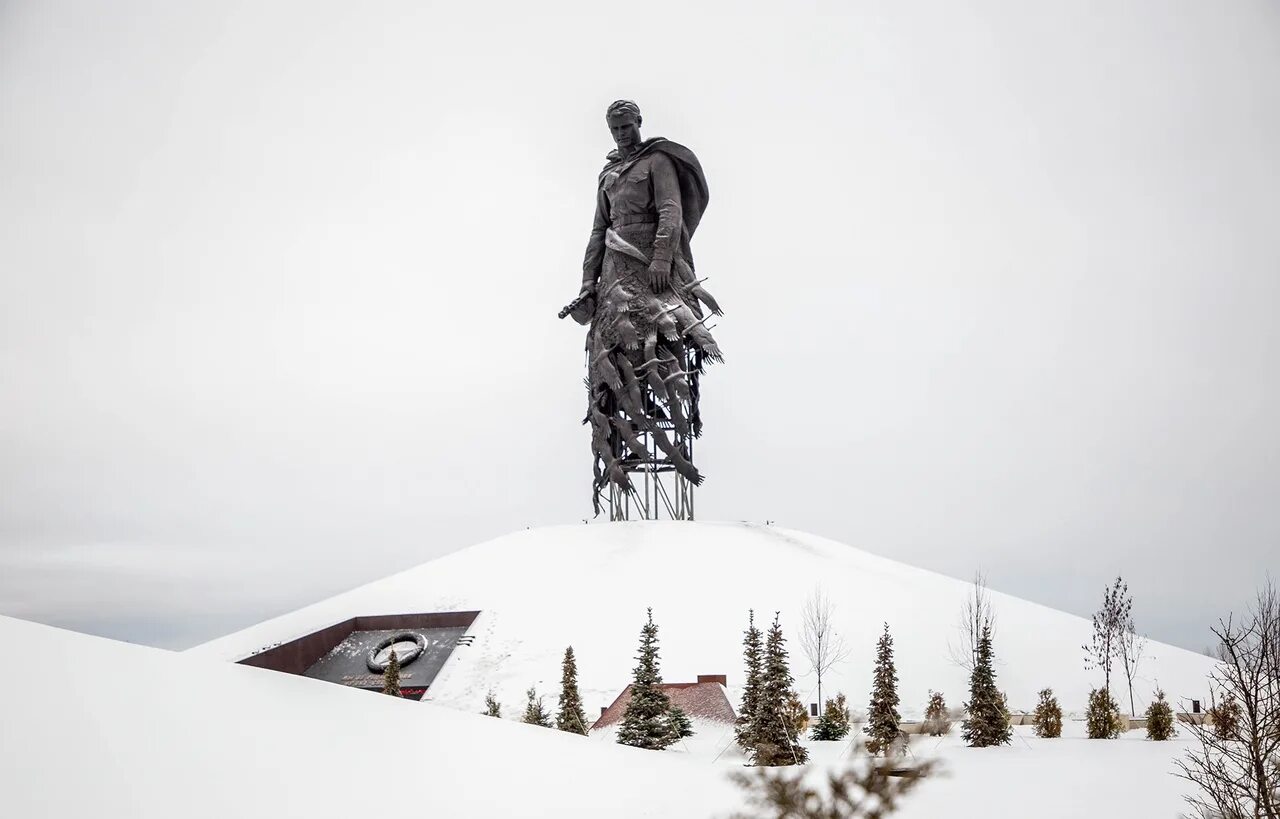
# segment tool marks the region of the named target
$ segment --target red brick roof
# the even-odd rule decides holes
[[[725,687],[719,682],[696,682],[692,683],[664,683],[660,687],[668,696],[673,704],[679,707],[691,718],[730,723],[736,722],[736,715],[727,695]],[[621,722],[631,697],[632,686],[628,685],[594,723],[592,729],[601,728]]]

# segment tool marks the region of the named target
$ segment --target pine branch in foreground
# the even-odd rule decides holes
[[[832,771],[827,774],[825,788],[813,787],[802,772],[763,770],[754,773],[738,772],[731,777],[747,794],[747,801],[753,812],[734,814],[734,819],[879,819],[896,811],[904,797],[917,787],[923,779],[938,770],[932,759],[907,768],[892,766],[885,760],[863,756],[863,762],[842,771]]]

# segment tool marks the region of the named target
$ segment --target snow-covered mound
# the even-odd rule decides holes
[[[855,650],[824,686],[862,704],[870,687],[872,647],[884,620],[893,626],[905,712],[918,711],[927,687],[942,688],[954,704],[962,699],[963,672],[949,663],[947,645],[967,584],[808,535],[771,528],[728,524],[613,524],[529,530],[468,549],[181,654],[129,645],[0,617],[0,639],[11,657],[28,658],[29,665],[0,676],[0,782],[5,816],[101,817],[336,817],[405,811],[450,817],[724,817],[740,806],[741,795],[727,777],[742,763],[727,725],[694,720],[698,734],[664,754],[617,746],[608,727],[589,738],[478,716],[486,690],[495,688],[509,718],[519,716],[526,688],[534,683],[554,704],[563,647],[575,645],[586,704],[595,712],[627,684],[646,605],[662,627],[663,671],[671,682],[722,672],[740,684],[740,638],[748,606],[768,617],[776,608],[793,636],[801,603],[817,582],[837,601],[837,624]],[[1084,739],[1080,721],[1068,721],[1063,739],[1038,740],[1022,725],[1009,747],[965,749],[958,735],[913,738],[912,757],[940,759],[945,773],[930,779],[903,807],[902,818],[987,816],[1071,819],[1083,809],[1062,787],[1088,795],[1094,817],[1169,816],[1180,810],[1183,786],[1168,775],[1190,739],[1154,744],[1135,731],[1111,743]],[[422,704],[395,699],[319,681],[230,663],[258,649],[359,615],[481,609],[472,629],[475,644],[456,648]],[[1054,686],[1066,706],[1079,705],[1097,676],[1082,670],[1080,647],[1090,632],[1085,620],[997,593],[999,678],[1015,707],[1028,707],[1038,687]],[[1166,646],[1154,646],[1142,673],[1176,696],[1200,696],[1209,659]],[[809,742],[812,777],[849,763],[855,752],[851,742]],[[793,645],[799,692],[811,700],[813,683]],[[1141,705],[1151,683],[1136,691]]]
[[[336,817],[403,815],[485,817],[714,816],[736,807],[736,792],[717,768],[689,764],[688,757],[642,751],[548,730],[371,694],[303,678],[115,642],[0,616],[0,641],[9,656],[25,658],[27,665],[0,674],[0,816],[13,817],[144,819],[151,817]]]
[[[951,661],[948,644],[956,641],[960,606],[972,588],[969,583],[905,565],[823,538],[775,527],[733,523],[617,523],[550,527],[523,531],[482,543],[190,650],[194,654],[236,661],[265,646],[289,640],[354,616],[480,609],[472,630],[474,644],[457,648],[429,690],[425,700],[465,711],[481,711],[486,691],[494,689],[508,716],[518,716],[528,687],[535,684],[554,703],[564,647],[574,646],[587,715],[596,716],[629,683],[639,631],[649,606],[660,629],[662,672],[668,682],[692,682],[698,674],[725,674],[735,706],[742,680],[741,640],[750,608],[762,626],[778,611],[788,638],[797,691],[805,702],[816,701],[816,678],[809,673],[797,640],[804,599],[819,585],[835,604],[835,625],[852,652],[824,678],[823,696],[845,691],[852,708],[864,707],[870,690],[875,643],[886,621],[893,632],[904,717],[918,716],[931,689],[943,691],[952,706],[964,701],[967,673]],[[1083,711],[1089,689],[1100,684],[1101,672],[1084,670],[1081,647],[1092,634],[1088,620],[993,591],[998,681],[1014,710],[1032,710],[1038,690],[1052,686],[1066,711]],[[1206,699],[1205,679],[1212,662],[1204,656],[1163,644],[1151,643],[1133,690],[1140,713],[1158,682],[1176,704],[1190,698]],[[1127,711],[1127,690],[1113,678],[1113,690]]]

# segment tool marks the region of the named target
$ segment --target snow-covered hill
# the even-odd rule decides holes
[[[790,644],[798,691],[806,702],[816,701],[816,679],[809,673],[796,641],[803,602],[817,585],[835,602],[835,624],[853,652],[824,679],[824,696],[843,690],[854,708],[862,707],[870,691],[875,641],[886,621],[894,634],[904,717],[921,713],[930,689],[941,690],[954,706],[963,700],[966,674],[949,659],[948,643],[957,640],[956,622],[970,584],[815,536],[773,527],[735,523],[627,523],[549,527],[523,531],[483,543],[192,649],[191,653],[235,661],[264,646],[286,641],[353,616],[459,610],[481,610],[471,630],[475,644],[457,648],[428,693],[428,701],[467,711],[479,711],[490,687],[511,713],[517,711],[530,684],[554,699],[564,647],[575,646],[584,702],[591,716],[610,703],[629,681],[639,629],[650,606],[661,629],[662,672],[669,682],[692,681],[699,674],[726,674],[735,705],[742,675],[741,640],[750,608],[763,623],[778,610]],[[1039,689],[1053,687],[1067,711],[1083,711],[1088,690],[1100,683],[1100,673],[1084,670],[1081,647],[1092,633],[1088,620],[993,591],[998,683],[1007,691],[1012,709],[1032,709]],[[1157,682],[1175,702],[1204,698],[1209,658],[1174,647],[1151,643],[1135,684],[1136,710],[1143,710]],[[1102,587],[1110,578],[1081,576],[1079,582]],[[1127,691],[1113,680],[1116,697],[1127,707]]]
[[[962,699],[962,673],[948,661],[947,643],[967,584],[798,532],[736,524],[610,524],[529,530],[479,545],[178,655],[0,617],[0,645],[30,665],[0,674],[0,804],[3,815],[63,817],[341,817],[393,810],[452,817],[726,817],[742,803],[728,776],[743,762],[724,725],[698,724],[698,734],[665,754],[623,748],[602,735],[585,738],[476,715],[490,686],[514,717],[531,682],[555,702],[562,648],[575,645],[587,708],[607,704],[628,681],[637,634],[647,605],[661,624],[665,676],[675,682],[714,672],[740,678],[739,644],[747,607],[780,612],[793,632],[803,599],[818,582],[838,602],[836,621],[855,650],[828,683],[860,705],[870,685],[871,650],[883,620],[893,626],[906,713],[918,711],[928,687],[943,688],[954,705]],[[1177,815],[1184,785],[1169,777],[1189,738],[1153,744],[1134,731],[1115,741],[1086,740],[1079,721],[1068,721],[1063,739],[1041,740],[1020,726],[1011,746],[966,749],[958,736],[914,738],[912,757],[939,759],[944,773],[925,782],[898,814],[907,819],[941,816],[1064,819],[1088,813],[1101,819]],[[457,647],[422,704],[227,662],[359,614],[478,609],[473,645]],[[1015,707],[1029,705],[1038,687],[1055,686],[1066,706],[1079,705],[1097,677],[1081,670],[1080,646],[1090,631],[1087,621],[997,593],[999,679]],[[1170,647],[1154,646],[1143,673],[1177,696],[1200,696],[1209,659]],[[813,777],[850,763],[851,742],[808,742]],[[813,678],[800,673],[797,688],[811,698]]]

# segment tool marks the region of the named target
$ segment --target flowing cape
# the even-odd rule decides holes
[[[680,241],[680,251],[692,271],[693,261],[690,246],[690,241],[700,222],[709,200],[709,191],[704,172],[695,154],[687,147],[662,137],[654,137],[641,143],[637,151],[624,161],[616,149],[606,156],[607,162],[599,175],[598,184],[602,185],[607,174],[611,172],[621,172],[642,157],[653,152],[661,152],[672,160],[676,168],[681,195],[682,218],[684,225]]]

